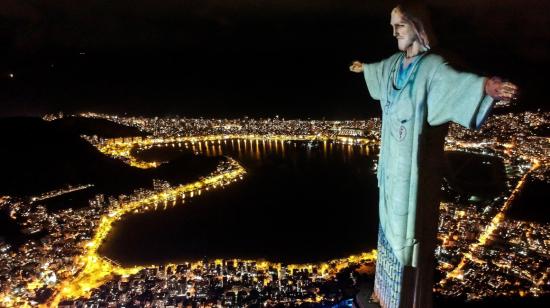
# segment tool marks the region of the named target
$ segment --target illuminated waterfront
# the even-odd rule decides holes
[[[117,224],[102,251],[111,258],[125,264],[139,264],[162,263],[193,259],[211,258],[264,258],[285,263],[306,262],[317,262],[362,252],[366,248],[376,248],[377,216],[377,191],[374,167],[377,155],[376,148],[362,145],[344,145],[331,142],[320,142],[314,145],[301,141],[290,141],[286,142],[263,140],[255,141],[232,139],[218,143],[190,145],[158,147],[136,152],[136,157],[169,157],[169,152],[180,153],[191,150],[210,155],[227,155],[239,161],[247,171],[247,175],[240,181],[223,190],[218,190],[204,194],[192,200],[185,200],[186,207],[175,206],[163,211],[134,215]],[[177,199],[176,204],[180,204],[183,200]],[[144,252],[142,246],[150,247]]]
[[[168,266],[123,267],[98,255],[97,249],[105,240],[109,240],[113,224],[122,219],[162,210],[171,211],[183,197],[215,195],[223,183],[226,192],[253,177],[254,169],[229,158],[219,166],[218,170],[195,183],[173,186],[166,182],[156,181],[153,190],[138,189],[132,195],[106,200],[99,196],[90,201],[90,208],[74,210],[67,209],[51,214],[38,204],[31,213],[23,200],[6,196],[1,198],[1,205],[13,219],[24,222],[27,228],[48,230],[51,234],[40,247],[30,241],[17,250],[4,243],[0,248],[9,280],[3,280],[0,302],[7,307],[41,303],[54,304],[64,299],[73,299],[82,304],[118,303],[143,298],[143,292],[149,292],[143,303],[167,304],[176,301],[187,303],[233,304],[237,302],[264,303],[287,303],[316,302],[328,304],[337,302],[343,295],[323,291],[326,284],[331,284],[338,273],[347,270],[371,273],[375,253],[359,253],[351,257],[299,265],[287,265],[259,260],[211,260],[176,264]],[[536,296],[548,294],[548,259],[544,257],[548,250],[549,229],[547,225],[529,224],[510,220],[504,215],[522,188],[526,177],[548,178],[548,138],[521,134],[548,122],[548,115],[527,114],[517,116],[507,115],[493,118],[481,132],[472,133],[452,127],[447,143],[447,150],[498,156],[504,160],[507,171],[506,191],[493,199],[473,202],[475,196],[460,197],[442,203],[439,233],[440,244],[436,253],[440,272],[447,276],[444,286],[436,289],[443,296],[464,296],[473,301],[490,296]],[[379,120],[338,122],[323,121],[245,120],[220,121],[216,120],[122,118],[105,116],[110,119],[153,131],[153,137],[104,140],[85,137],[105,153],[141,168],[160,166],[162,162],[143,162],[131,154],[135,147],[143,149],[152,146],[184,148],[209,155],[230,154],[222,145],[235,140],[247,149],[244,154],[263,158],[270,151],[263,151],[263,142],[277,149],[284,147],[304,147],[301,151],[315,155],[315,147],[331,146],[352,149],[347,153],[371,154],[370,144],[376,145]],[[500,249],[493,244],[502,240],[512,249]],[[201,206],[201,200],[185,203],[189,208]],[[319,228],[327,228],[331,223],[322,221]],[[361,131],[367,131],[362,137],[352,135]],[[210,293],[221,288],[223,294]],[[517,238],[526,238],[525,245]],[[240,184],[232,181],[242,177]]]
[[[85,255],[81,256],[77,262],[82,269],[74,279],[69,279],[61,284],[58,288],[58,293],[53,299],[51,305],[56,306],[62,298],[77,298],[89,294],[90,290],[99,286],[109,279],[112,274],[125,275],[134,274],[141,270],[141,267],[137,267],[126,269],[101,258],[97,253],[98,248],[109,234],[111,228],[113,223],[121,218],[126,214],[134,212],[147,211],[161,205],[167,206],[168,202],[177,196],[182,196],[183,199],[187,194],[191,197],[196,193],[200,194],[202,190],[211,189],[228,184],[242,177],[245,172],[243,168],[234,161],[230,161],[228,165],[223,167],[218,173],[207,177],[201,181],[163,190],[158,193],[139,200],[121,204],[118,208],[111,209],[106,215],[102,217],[91,241],[85,243]]]

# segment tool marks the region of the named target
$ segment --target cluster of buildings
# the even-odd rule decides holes
[[[533,174],[526,173],[522,178],[515,178],[518,184],[512,189],[512,194],[508,196],[504,195],[488,200],[460,203],[445,202],[441,204],[441,212],[438,237],[440,244],[435,252],[439,269],[442,275],[441,281],[436,284],[436,289],[440,294],[452,297],[461,296],[470,300],[482,299],[487,297],[536,296],[546,295],[550,293],[550,222],[542,223],[521,221],[506,217],[506,212],[513,203],[528,177],[535,177],[534,171]],[[548,169],[543,173],[547,179],[550,173]],[[515,179],[511,174],[509,181]],[[539,176],[542,170],[536,169],[540,172],[535,176]]]
[[[535,181],[550,183],[550,138],[546,136],[536,136],[541,132],[549,132],[550,114],[525,112],[520,114],[493,115],[481,131],[464,130],[454,125],[451,126],[446,145],[447,149],[497,156],[504,160],[506,172],[506,190],[492,199],[480,199],[475,196],[465,196],[468,198],[456,198],[457,202],[441,202],[438,239],[440,243],[436,251],[438,266],[442,279],[435,285],[435,290],[442,295],[452,297],[463,297],[469,300],[475,300],[489,297],[532,296],[550,295],[550,222],[540,223],[520,221],[507,217],[507,212],[517,199],[524,187]],[[539,206],[544,206],[544,200],[540,200]]]
[[[213,189],[226,185],[242,176],[243,171],[237,163],[230,160],[221,162],[215,172],[195,183],[173,187],[166,181],[154,180],[151,189],[142,188],[135,190],[132,194],[115,197],[99,194],[89,200],[89,207],[75,209],[69,208],[56,211],[46,209],[38,200],[47,200],[46,196],[60,196],[60,191],[22,198],[5,196],[1,197],[0,210],[9,213],[9,217],[19,225],[22,230],[36,230],[42,234],[37,238],[30,238],[21,245],[17,247],[4,241],[0,242],[0,306],[15,306],[57,303],[62,297],[86,294],[88,288],[99,286],[118,270],[126,272],[116,264],[98,255],[97,250],[111,229],[113,223],[129,212],[140,212],[174,205],[177,198],[191,198],[205,190]],[[68,288],[73,281],[83,288]],[[71,187],[65,191],[74,191],[75,187]]]
[[[106,206],[104,198],[100,195],[94,200],[90,202],[90,206],[84,209],[74,210],[70,208],[55,212],[50,212],[43,206],[37,203],[31,204],[30,199],[8,198],[0,205],[1,209],[10,212],[10,218],[17,222],[23,229],[40,230],[45,235],[37,239],[30,239],[18,247],[3,247],[0,251],[0,306],[18,306],[25,302],[32,303],[43,303],[52,295],[54,286],[61,280],[69,279],[80,270],[76,265],[76,259],[84,253],[83,243],[92,238],[98,220],[103,213]]]
[[[373,254],[364,254],[359,256],[336,260],[326,264],[292,265],[288,266],[264,261],[240,260],[206,260],[195,262],[146,268],[135,274],[126,276],[117,276],[93,291],[89,297],[61,302],[60,307],[120,305],[164,307],[213,306],[218,307],[285,304],[295,306],[302,304],[335,305],[354,294],[346,294],[346,289],[355,288],[357,275],[361,273],[372,274],[375,259]]]
[[[151,189],[139,189],[129,196],[109,197],[98,195],[89,201],[90,207],[50,211],[40,204],[42,200],[68,192],[64,190],[26,198],[0,197],[0,210],[6,210],[12,219],[30,234],[41,234],[17,247],[0,240],[0,306],[16,306],[41,303],[65,305],[125,303],[131,305],[169,306],[202,304],[223,305],[287,304],[292,303],[333,304],[345,298],[343,286],[338,286],[337,274],[358,268],[371,273],[375,253],[369,253],[319,264],[285,266],[257,260],[219,260],[126,269],[98,254],[97,249],[108,234],[113,222],[130,213],[168,204],[178,198],[188,197],[231,183],[244,175],[244,171],[237,162],[229,160],[211,175],[188,185],[172,188],[168,182],[156,181]],[[490,296],[535,296],[550,294],[550,225],[516,221],[506,217],[506,213],[528,179],[549,181],[550,139],[536,134],[549,128],[550,113],[527,113],[492,116],[481,131],[470,131],[451,124],[446,144],[447,149],[497,156],[505,161],[507,178],[506,190],[493,199],[456,198],[456,202],[442,202],[438,238],[440,242],[436,252],[441,279],[435,286],[436,291],[445,296],[463,296],[469,299],[478,299]],[[152,135],[147,138],[128,138],[108,141],[95,137],[87,138],[105,153],[132,163],[139,164],[131,155],[131,148],[181,140],[214,141],[229,136],[248,138],[283,136],[313,136],[324,140],[340,138],[378,140],[380,119],[353,121],[337,121],[266,119],[234,119],[230,120],[208,119],[124,117],[94,114],[83,114],[88,117],[98,117],[136,127]],[[90,186],[75,186],[67,190],[84,189]],[[346,278],[355,279],[353,273]],[[155,167],[151,164],[140,167]]]
[[[375,140],[379,139],[381,121],[378,117],[367,120],[330,121],[320,120],[301,120],[297,119],[287,120],[278,117],[263,119],[256,119],[245,117],[241,119],[200,119],[173,117],[166,117],[162,118],[156,117],[149,118],[145,117],[123,117],[112,115],[89,113],[83,113],[78,116],[105,119],[124,125],[135,127],[156,137],[173,137],[219,135],[237,135],[290,136],[321,136],[334,137],[339,136],[362,137]]]

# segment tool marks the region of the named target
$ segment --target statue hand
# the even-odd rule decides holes
[[[363,71],[363,63],[359,61],[355,61],[350,65],[349,70],[352,72],[358,73],[362,73]]]
[[[518,91],[518,87],[514,84],[510,82],[506,82],[502,81],[499,77],[493,77],[486,80],[485,87],[485,93],[491,97],[496,100],[502,100],[506,101],[513,100],[517,99]]]

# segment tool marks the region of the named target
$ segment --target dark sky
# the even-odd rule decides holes
[[[344,0],[231,0],[184,1],[180,0],[1,0],[0,5],[0,39],[3,47],[0,53],[0,83],[1,115],[36,115],[58,111],[72,112],[89,111],[133,114],[232,117],[250,116],[263,117],[276,115],[306,118],[364,118],[378,113],[378,107],[371,102],[361,77],[347,72],[351,60],[375,61],[388,56],[397,50],[389,25],[390,1]],[[469,70],[486,75],[496,74],[514,81],[522,87],[522,108],[530,109],[545,108],[543,68],[548,66],[550,34],[550,0],[455,1],[435,1],[428,1],[440,49]]]

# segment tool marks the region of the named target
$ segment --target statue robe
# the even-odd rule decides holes
[[[419,229],[425,221],[421,219],[429,219],[431,224],[437,224],[438,215],[425,215],[419,220],[416,213],[421,210],[422,196],[418,196],[419,186],[419,168],[430,168],[430,157],[420,158],[422,149],[428,142],[430,128],[451,122],[457,123],[467,128],[478,128],[486,118],[492,106],[493,99],[485,95],[484,88],[485,79],[474,74],[455,71],[440,56],[429,53],[420,56],[401,88],[396,89],[393,82],[397,77],[399,66],[403,59],[403,53],[398,53],[382,61],[364,65],[364,77],[372,99],[379,100],[382,108],[382,123],[380,156],[378,165],[379,205],[380,227],[401,266],[417,266],[419,235]],[[439,194],[440,183],[435,187],[430,188]],[[438,207],[427,212],[437,213]]]

